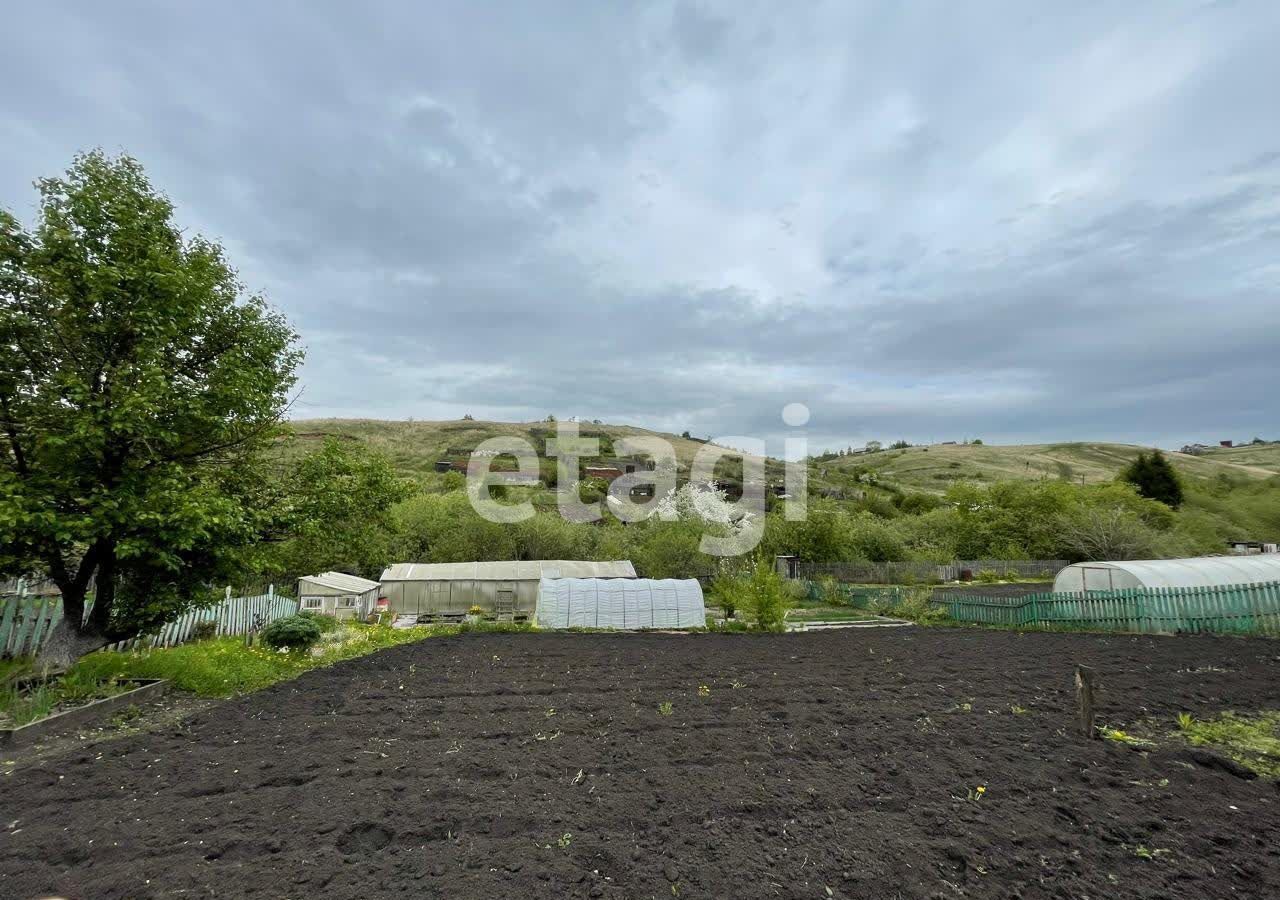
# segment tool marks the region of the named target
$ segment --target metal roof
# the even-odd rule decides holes
[[[303,577],[299,581],[358,594],[379,588],[379,582],[344,573],[331,571],[316,575]]]
[[[448,580],[535,581],[545,577],[570,578],[635,578],[636,574],[631,561],[584,561],[542,560],[538,561],[502,561],[424,564],[420,563],[403,563],[390,566],[382,573],[382,581],[431,581]]]
[[[1280,581],[1280,554],[1259,554],[1173,559],[1078,563],[1059,572],[1059,579],[1071,569],[1086,568],[1109,568],[1128,572],[1145,587],[1203,587]]]

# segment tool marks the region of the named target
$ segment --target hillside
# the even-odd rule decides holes
[[[880,517],[895,517],[894,503],[910,492],[940,494],[959,480],[989,485],[1003,480],[1059,480],[1089,484],[1113,480],[1143,448],[1135,445],[1083,442],[1029,445],[936,445],[814,461],[810,470],[810,489],[846,504],[851,512],[868,511]],[[1167,453],[1186,481],[1188,497],[1178,517],[1198,549],[1226,539],[1277,540],[1280,534],[1280,445],[1259,445],[1212,452],[1201,456]],[[437,460],[464,457],[485,439],[501,435],[525,438],[542,454],[555,431],[553,422],[510,423],[483,421],[397,421],[328,419],[292,421],[293,438],[281,440],[282,455],[295,458],[313,449],[327,437],[363,444],[386,455],[400,472],[427,484],[440,484],[434,469]],[[627,435],[656,435],[669,441],[676,452],[681,474],[685,475],[702,442],[629,426],[582,424],[582,435],[599,435],[605,444]],[[529,495],[538,509],[555,507],[555,489],[544,489]],[[767,469],[770,481],[781,481],[781,462],[768,460]]]
[[[1215,448],[1198,458],[1210,461],[1264,470],[1273,474],[1280,474],[1280,442],[1271,442],[1263,444],[1249,445],[1230,448]]]
[[[522,423],[462,420],[442,421],[396,421],[357,419],[313,419],[291,421],[290,426],[296,439],[287,446],[287,453],[297,454],[328,437],[361,442],[385,454],[402,474],[417,476],[431,473],[437,459],[463,457],[486,439],[501,436],[519,437],[529,441],[541,457],[546,451],[546,439],[556,437],[556,424],[543,421]],[[582,437],[601,436],[605,456],[609,456],[608,443],[626,436],[656,436],[668,441],[675,450],[680,471],[685,473],[704,442],[630,426],[578,423]],[[777,463],[770,462],[770,473]]]
[[[1111,480],[1146,447],[1123,444],[1082,442],[1027,445],[934,445],[839,458],[815,464],[819,477],[861,469],[874,471],[881,482],[891,482],[905,489],[939,493],[958,480],[985,483],[1006,480],[1062,479],[1084,484]],[[1166,454],[1182,476],[1194,479],[1209,479],[1224,474],[1238,478],[1262,480],[1280,472],[1280,444],[1217,451],[1198,457],[1170,451]]]
[[[957,480],[989,483],[1001,480],[1061,479],[1086,484],[1112,480],[1145,447],[1101,442],[1022,445],[935,445],[844,457],[813,463],[810,481],[816,486],[852,486],[855,471],[875,471],[879,481],[908,490],[940,493]],[[431,473],[437,459],[464,456],[485,440],[499,435],[525,438],[543,455],[547,439],[555,436],[555,424],[541,421],[521,423],[461,420],[441,421],[397,421],[362,419],[310,419],[290,422],[295,439],[284,444],[287,455],[301,454],[328,436],[360,442],[385,454],[401,473],[415,477]],[[1280,473],[1280,443],[1216,449],[1198,457],[1169,451],[1167,455],[1182,475],[1194,480],[1211,479],[1224,474],[1236,479],[1263,480]],[[602,436],[608,456],[608,442],[629,435],[658,436],[669,442],[675,450],[681,472],[686,472],[703,442],[632,426],[580,423],[582,436]],[[780,463],[769,460],[770,477],[780,477]]]

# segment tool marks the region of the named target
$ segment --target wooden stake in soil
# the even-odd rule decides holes
[[[1094,722],[1094,700],[1095,674],[1092,668],[1082,665],[1076,665],[1075,680],[1077,692],[1078,712],[1078,728],[1083,736],[1090,739],[1098,737]]]

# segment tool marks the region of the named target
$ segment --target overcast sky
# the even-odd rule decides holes
[[[379,2],[49,3],[10,4],[0,54],[0,204],[30,219],[34,178],[62,171],[79,148],[133,153],[176,204],[181,225],[223,241],[247,284],[287,312],[310,351],[295,416],[534,419],[551,413],[705,434],[780,437],[784,404],[806,403],[813,445],[860,444],[868,439],[1024,441],[1106,439],[1160,443],[1280,436],[1280,7],[1278,2],[862,3]]]

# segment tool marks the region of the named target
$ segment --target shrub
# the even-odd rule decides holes
[[[900,618],[923,624],[928,624],[946,618],[946,611],[942,606],[932,603],[933,589],[928,587],[884,591],[873,597],[869,604],[869,609],[876,614]]]
[[[781,631],[784,627],[785,614],[791,603],[785,584],[767,558],[761,555],[756,561],[752,572],[747,582],[742,604],[753,626],[764,631]]]
[[[941,504],[941,499],[931,494],[914,492],[904,494],[895,499],[896,505],[904,514],[917,515],[938,508]]]
[[[848,596],[834,577],[830,575],[822,575],[816,580],[817,592],[819,601],[830,606],[839,606],[848,602]]]
[[[336,617],[332,615],[317,612],[313,610],[305,610],[298,613],[297,615],[313,621],[323,634],[339,630],[340,624]]]
[[[716,575],[711,584],[709,593],[716,603],[722,610],[726,620],[734,619],[741,597],[745,592],[745,579],[739,575],[725,572]]]
[[[260,636],[263,643],[277,649],[287,649],[293,651],[309,649],[319,641],[322,633],[320,626],[310,616],[300,615],[292,615],[277,620],[264,627]]]
[[[582,480],[579,484],[579,497],[583,503],[595,503],[601,501],[607,496],[609,488],[609,482],[601,478],[591,478]]]

